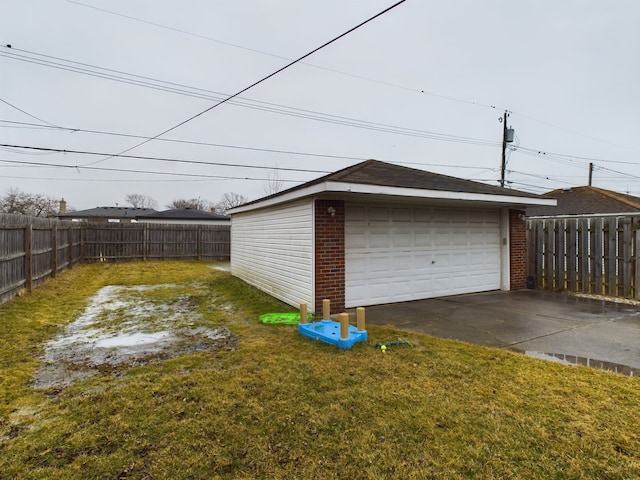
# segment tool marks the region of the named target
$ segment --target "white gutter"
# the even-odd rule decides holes
[[[471,201],[485,202],[499,204],[506,204],[556,206],[557,201],[553,199],[526,197],[510,195],[502,195],[434,190],[429,190],[414,188],[381,186],[376,185],[335,182],[329,181],[286,193],[247,205],[231,209],[226,213],[235,214],[271,206],[322,193],[347,193],[383,195],[427,199]]]

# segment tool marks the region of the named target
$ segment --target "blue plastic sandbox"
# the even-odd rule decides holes
[[[348,349],[358,342],[367,341],[368,337],[367,331],[358,331],[356,327],[351,325],[348,326],[348,339],[340,339],[340,323],[332,320],[319,320],[321,321],[304,324],[298,324],[298,330],[300,334],[314,340],[319,340],[329,344],[335,345],[343,349]]]

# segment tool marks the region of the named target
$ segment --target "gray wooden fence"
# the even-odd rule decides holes
[[[603,216],[597,217],[530,219],[528,223],[528,273],[537,288],[594,294],[640,300],[639,258],[640,254],[640,216]]]
[[[136,224],[67,222],[29,217],[21,215],[0,214],[0,304],[14,297],[22,290],[29,291],[60,272],[80,263],[158,260],[230,260],[230,226],[159,224],[135,223]]]

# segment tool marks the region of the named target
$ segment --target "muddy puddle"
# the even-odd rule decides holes
[[[182,292],[179,286],[169,284],[149,286],[107,286],[98,291],[84,311],[75,321],[65,327],[61,333],[46,344],[42,358],[43,362],[33,381],[34,388],[62,388],[76,381],[102,373],[119,374],[132,367],[176,357],[188,353],[234,348],[237,340],[226,327],[204,328],[201,316],[193,311],[190,297]]]

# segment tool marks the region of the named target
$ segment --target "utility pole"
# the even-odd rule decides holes
[[[593,168],[593,163],[589,163],[589,171],[588,182],[588,186],[592,186]]]
[[[501,176],[500,185],[503,189],[505,185],[506,159],[506,153],[507,143],[513,142],[513,137],[514,133],[513,129],[508,128],[507,125],[508,111],[505,109],[504,116],[498,120],[503,124],[503,132],[502,151],[501,172]]]

